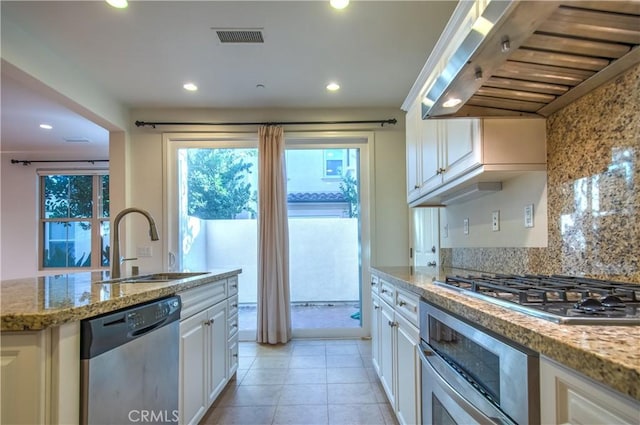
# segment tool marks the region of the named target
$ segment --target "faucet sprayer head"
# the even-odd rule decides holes
[[[159,238],[155,222],[151,222],[149,231],[150,237],[152,241],[156,241],[160,239]]]

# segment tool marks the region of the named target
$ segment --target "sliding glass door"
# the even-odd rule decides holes
[[[293,337],[325,337],[364,336],[362,288],[363,275],[362,240],[364,233],[362,207],[364,190],[369,184],[363,184],[362,157],[367,158],[367,140],[338,137],[329,137],[318,140],[302,136],[291,135],[287,140],[286,160],[289,230],[291,305]]]
[[[301,133],[286,136],[286,149],[289,227],[291,310],[294,337],[327,337],[366,336],[365,324],[368,299],[362,300],[362,281],[368,270],[368,257],[361,254],[368,251],[368,138],[363,136],[354,138]],[[257,135],[218,134],[194,140],[168,136],[164,147],[168,168],[166,201],[168,218],[167,229],[169,254],[167,268],[184,271],[208,271],[241,267],[239,286],[239,323],[241,340],[254,340],[256,335],[257,269],[257,206],[258,198]]]

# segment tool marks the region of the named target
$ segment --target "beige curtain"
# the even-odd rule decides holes
[[[258,154],[260,176],[259,181],[258,234],[258,272],[257,311],[257,342],[275,344],[288,342],[291,338],[290,295],[289,280],[289,250],[284,136],[282,127],[274,126],[264,126],[259,129],[259,141]]]

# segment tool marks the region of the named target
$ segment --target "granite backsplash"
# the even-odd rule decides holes
[[[547,119],[547,142],[548,248],[441,248],[442,266],[490,272],[511,273],[551,273],[581,275],[640,283],[640,64],[557,112]]]

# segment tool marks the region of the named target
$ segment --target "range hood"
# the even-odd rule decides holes
[[[640,62],[640,1],[504,1],[494,0],[489,2],[461,0],[402,108],[419,95],[422,100],[422,118],[450,116],[539,116],[546,117]]]

